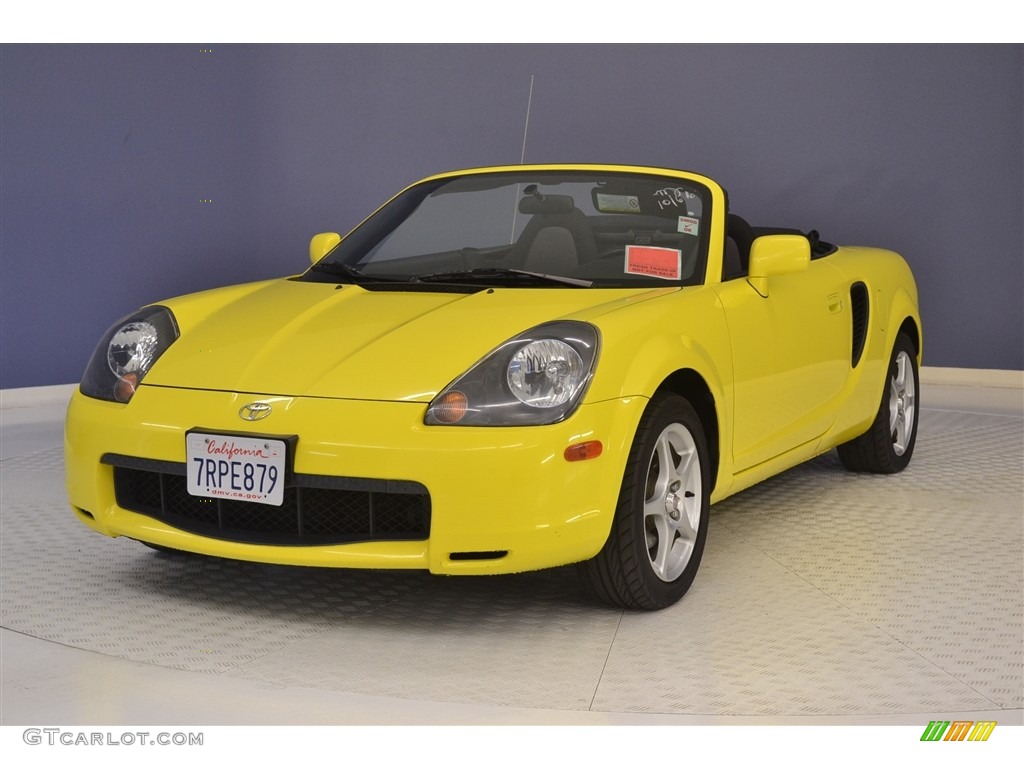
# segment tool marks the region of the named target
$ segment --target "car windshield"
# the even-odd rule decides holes
[[[378,289],[400,289],[418,286],[619,287],[691,285],[703,282],[710,217],[710,193],[700,183],[671,176],[573,171],[515,171],[467,175],[423,182],[403,192],[355,230],[301,279],[354,282]]]

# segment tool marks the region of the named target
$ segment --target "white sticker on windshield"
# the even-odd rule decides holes
[[[597,193],[596,196],[598,211],[602,212],[619,213],[638,213],[640,209],[639,200],[637,196],[629,195],[620,195]]]
[[[697,236],[699,233],[699,219],[687,216],[679,216],[678,221],[678,233],[687,234]]]

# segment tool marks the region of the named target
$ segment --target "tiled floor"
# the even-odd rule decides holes
[[[511,577],[447,579],[418,574],[276,567],[154,552],[132,541],[106,539],[76,522],[62,496],[61,405],[0,409],[1,724],[46,722],[130,724],[383,723],[917,723],[942,716],[1022,724],[1024,707],[1024,401],[1021,389],[926,388],[917,452],[909,470],[895,477],[854,476],[829,454],[714,506],[705,561],[690,593],[673,608],[650,615],[612,610],[587,601],[571,568]]]

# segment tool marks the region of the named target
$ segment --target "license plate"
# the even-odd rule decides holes
[[[272,439],[190,432],[186,435],[187,487],[188,493],[195,496],[245,501],[278,506],[282,505],[285,480],[286,455],[286,441]]]

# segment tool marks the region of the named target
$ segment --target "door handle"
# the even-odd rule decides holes
[[[828,297],[827,301],[829,312],[834,314],[841,312],[843,305],[841,294],[832,294]]]

